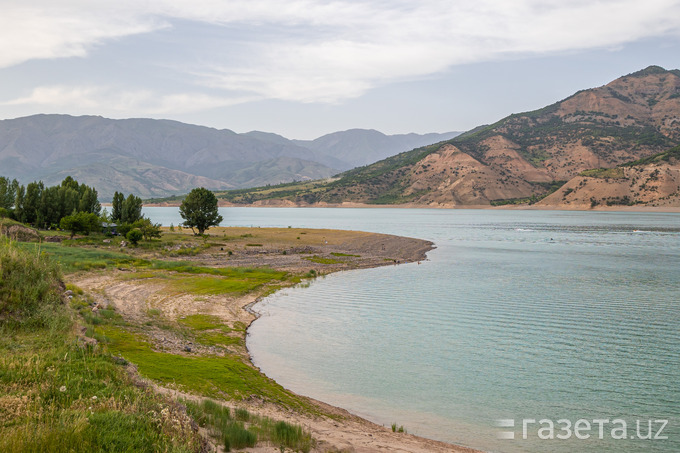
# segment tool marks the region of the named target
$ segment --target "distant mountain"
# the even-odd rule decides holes
[[[198,185],[215,190],[326,178],[352,167],[358,155],[375,153],[370,147],[356,152],[350,145],[334,148],[332,153],[312,149],[277,135],[256,131],[245,134],[165,120],[137,119],[113,120],[95,116],[37,115],[29,117],[0,121],[0,174],[26,182],[40,179],[51,184],[70,174],[80,181],[97,188],[102,200],[109,200],[115,191],[133,192],[141,197],[160,197],[186,193]],[[409,149],[412,137],[403,140],[393,139],[393,154]],[[377,153],[388,152],[383,146]]]
[[[342,160],[347,164],[344,170],[373,163],[399,153],[405,151],[450,139],[460,134],[460,132],[452,132],[439,134],[433,133],[421,135],[413,133],[409,134],[387,135],[375,130],[352,129],[346,131],[331,133],[310,141],[294,140],[294,143],[312,150],[331,156],[342,156]]]
[[[611,168],[667,151],[680,143],[680,71],[651,66],[643,70],[620,78],[602,87],[580,91],[566,99],[539,110],[509,116],[492,125],[482,126],[449,140],[396,155],[367,166],[347,171],[331,181],[287,186],[277,191],[240,191],[222,194],[227,201],[249,203],[277,197],[300,203],[338,202],[383,203],[411,203],[415,205],[445,207],[535,202],[575,178],[590,178],[584,171],[600,168]],[[632,203],[654,203],[656,199],[668,195],[665,189],[655,194],[650,192],[643,197],[631,193],[628,199]],[[606,204],[606,198],[593,192],[594,206]],[[543,204],[556,203],[556,195],[544,199]],[[624,170],[625,178],[632,178],[630,170]],[[671,173],[674,164],[669,163]]]

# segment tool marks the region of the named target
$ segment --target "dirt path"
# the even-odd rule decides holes
[[[193,314],[203,314],[215,316],[230,327],[238,323],[249,325],[256,317],[244,308],[256,300],[254,295],[244,297],[212,296],[199,296],[169,291],[168,284],[156,279],[137,279],[134,271],[119,271],[83,274],[74,278],[72,282],[82,288],[100,305],[113,307],[128,322],[148,336],[155,349],[176,354],[212,354],[237,353],[249,358],[244,346],[231,351],[187,343],[186,339],[178,333],[149,324],[150,317],[157,316],[164,319],[176,321]],[[411,452],[415,453],[438,452],[473,452],[473,450],[402,433],[393,433],[390,429],[370,422],[339,408],[309,399],[324,413],[338,415],[334,418],[296,413],[270,403],[250,401],[238,405],[255,414],[301,425],[311,432],[317,443],[314,452]],[[342,262],[322,266],[315,264],[325,273],[347,268],[368,267],[390,264],[394,261],[415,261],[424,259],[426,253],[433,245],[425,241],[391,236],[355,233],[331,240],[327,232],[319,245],[304,245],[312,248],[310,253],[328,256],[332,253],[357,256],[343,256]],[[232,254],[226,261],[218,256],[208,254],[192,259],[203,264],[217,263],[239,266],[267,263],[271,267],[299,271],[306,271],[311,266],[306,255],[280,254],[279,245],[259,248],[257,256],[248,253]],[[160,392],[175,397],[195,399],[201,398],[152,384]],[[278,447],[260,446],[243,451],[260,452],[280,452]],[[235,407],[233,401],[223,403]]]

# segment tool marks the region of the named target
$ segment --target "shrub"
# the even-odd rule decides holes
[[[0,324],[10,321],[22,323],[31,320],[41,324],[61,305],[61,293],[63,288],[58,267],[45,256],[37,251],[22,250],[3,237],[0,241],[0,294]]]
[[[141,230],[137,229],[132,229],[126,234],[126,238],[134,245],[137,245],[139,241],[143,238],[143,234]]]

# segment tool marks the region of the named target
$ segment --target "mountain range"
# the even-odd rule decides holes
[[[453,137],[459,133],[417,135],[413,134],[388,136],[377,131],[357,129],[333,133],[311,141],[291,140],[275,134],[260,132],[238,133],[166,120],[138,119],[115,120],[95,116],[40,115],[0,121],[0,175],[18,179],[23,183],[41,179],[48,185],[56,184],[70,175],[80,182],[95,187],[103,201],[109,201],[115,191],[131,192],[143,198],[160,197],[186,193],[198,185],[214,190],[249,187],[325,178],[360,165],[365,165],[409,149]]]
[[[651,66],[643,70],[619,78],[604,86],[580,91],[561,101],[538,110],[511,115],[493,124],[481,126],[452,139],[399,154],[370,165],[350,170],[329,181],[285,185],[274,189],[233,191],[220,195],[225,202],[271,204],[277,199],[296,204],[331,203],[403,204],[438,207],[532,204],[563,208],[588,208],[605,205],[680,206],[680,164],[676,147],[680,144],[680,71]]]

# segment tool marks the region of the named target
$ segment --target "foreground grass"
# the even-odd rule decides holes
[[[191,426],[191,420],[180,406],[168,402],[149,390],[135,385],[122,366],[116,363],[112,357],[98,349],[78,344],[65,324],[56,330],[50,327],[26,331],[3,331],[0,347],[0,444],[0,451],[9,452],[44,451],[61,452],[121,451],[152,452],[162,451],[179,452],[200,451],[201,439]]]
[[[124,361],[116,359],[99,347],[88,344],[75,336],[74,311],[63,303],[58,271],[44,255],[23,250],[4,239],[0,243],[0,269],[3,273],[2,288],[11,290],[0,294],[0,452],[89,452],[93,451],[178,452],[202,451],[203,442],[183,407],[165,400],[134,381],[123,367]],[[113,319],[111,313],[103,313],[104,318]]]

